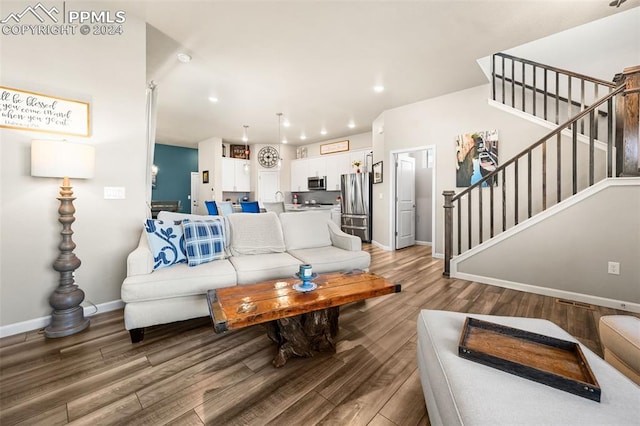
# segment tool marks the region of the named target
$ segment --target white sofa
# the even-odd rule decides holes
[[[184,263],[154,270],[154,258],[148,242],[146,231],[142,231],[138,247],[127,257],[127,276],[121,287],[121,297],[125,305],[124,312],[125,328],[130,331],[132,343],[143,340],[145,327],[210,315],[205,296],[207,290],[293,276],[303,262],[311,264],[314,271],[319,273],[369,269],[370,255],[361,249],[360,239],[343,232],[321,212],[298,212],[277,214],[270,212],[257,214],[251,213],[239,213],[227,216],[223,219],[226,224],[226,250],[228,257],[191,267]],[[157,220],[205,220],[213,217],[160,212]]]

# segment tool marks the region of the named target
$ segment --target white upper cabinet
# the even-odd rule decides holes
[[[342,174],[347,174],[351,172],[350,167],[350,158],[348,153],[346,154],[338,154],[327,157],[326,166],[326,174],[327,178],[326,185],[326,190],[340,190],[340,185],[341,183],[340,178]]]
[[[222,190],[232,192],[250,192],[250,171],[245,172],[245,166],[246,160],[242,160],[230,158],[222,158]]]
[[[326,161],[325,157],[313,157],[308,159],[308,172],[307,177],[322,177],[327,175],[326,168]]]
[[[294,160],[291,161],[291,192],[307,191],[307,178],[312,177],[319,177],[326,176],[326,190],[331,191],[340,191],[340,176],[343,174],[356,173],[356,168],[351,165],[354,160],[359,160],[361,163],[360,170],[365,173],[365,159],[370,150],[363,150],[359,151],[355,151]]]
[[[307,179],[310,175],[308,169],[308,159],[299,159],[291,161],[291,169],[290,188],[291,192],[307,191]]]

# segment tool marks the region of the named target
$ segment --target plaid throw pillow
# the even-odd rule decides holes
[[[184,263],[187,261],[185,251],[185,243],[181,221],[176,221],[170,220],[168,221],[148,219],[144,222],[144,226],[146,233],[150,248],[154,257],[154,270],[171,266],[178,263]]]
[[[216,260],[225,258],[225,245],[224,224],[221,219],[214,219],[199,221],[193,221],[185,218],[182,222],[183,226],[187,261],[189,266],[194,266]]]

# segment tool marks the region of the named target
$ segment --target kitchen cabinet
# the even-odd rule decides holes
[[[290,191],[295,192],[308,191],[307,182],[307,177],[319,177],[326,176],[326,190],[331,191],[340,191],[340,176],[343,174],[355,173],[356,169],[350,165],[355,160],[359,160],[361,164],[360,168],[362,172],[366,172],[365,163],[366,157],[370,150],[362,150],[302,159],[292,160],[291,165],[291,184]],[[371,162],[371,157],[368,161]]]
[[[299,159],[291,161],[290,188],[291,192],[295,192],[308,191],[307,184],[307,179],[310,175],[308,169],[308,159]]]
[[[325,157],[314,157],[308,159],[308,173],[307,177],[320,177],[327,176],[326,167],[326,161]]]
[[[242,160],[229,158],[222,158],[222,190],[230,192],[250,192],[250,171],[245,172],[245,166],[246,160]]]
[[[336,154],[326,158],[326,189],[331,191],[340,190],[341,183],[340,178],[342,174],[351,173],[350,160],[349,154]]]

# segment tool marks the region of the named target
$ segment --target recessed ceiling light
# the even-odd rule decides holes
[[[326,135],[327,133],[328,132],[324,129],[323,128],[320,132],[321,135]]]
[[[283,126],[286,127],[290,127],[290,123],[289,121],[285,119],[283,122]]]
[[[214,96],[211,96],[208,98],[210,102],[215,103],[216,103],[220,100],[218,98]]]
[[[191,62],[192,58],[191,55],[184,53],[178,53],[177,56],[178,60],[183,63],[187,63]]]
[[[380,93],[384,91],[384,86],[382,85],[375,85],[373,89],[376,93]]]
[[[306,136],[305,134],[301,134],[300,139],[302,140],[306,140]]]
[[[349,122],[348,127],[351,128],[355,128],[355,123],[353,122]]]

